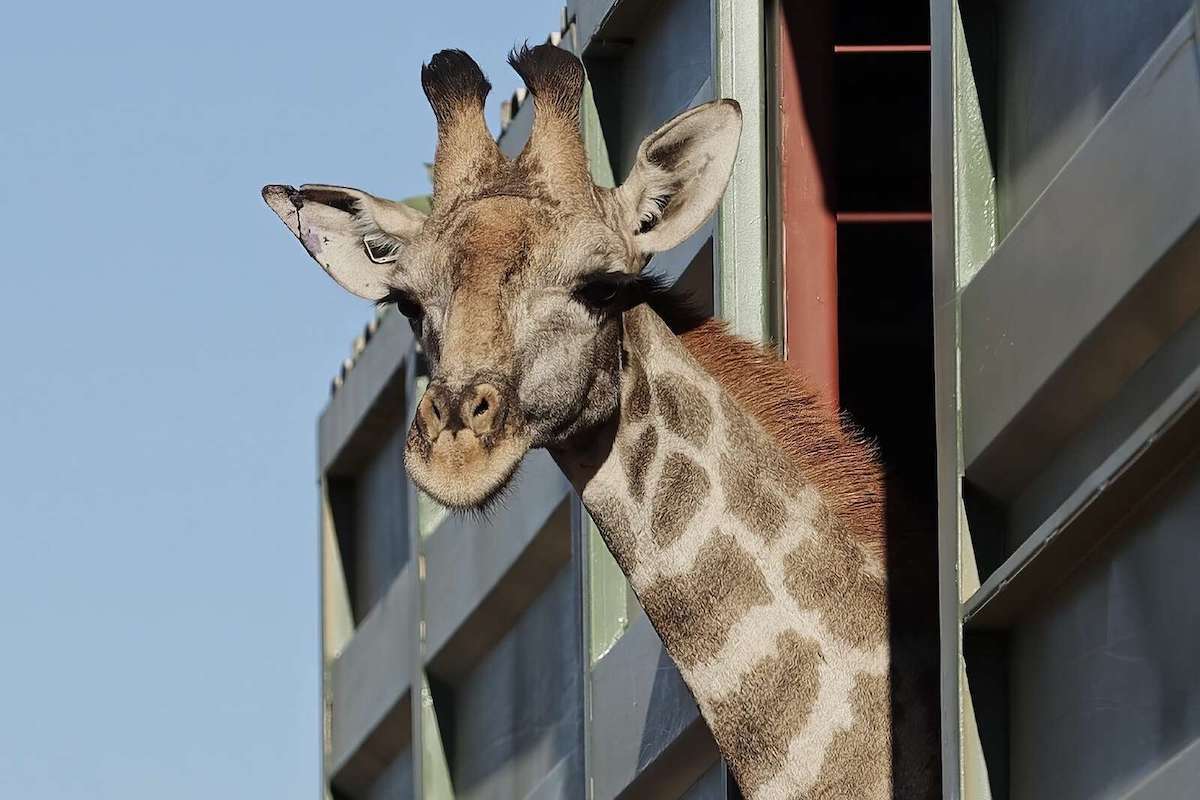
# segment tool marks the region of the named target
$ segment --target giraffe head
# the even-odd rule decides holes
[[[577,57],[549,44],[513,52],[508,59],[534,98],[534,123],[528,143],[517,159],[506,159],[487,130],[482,110],[490,85],[476,63],[460,50],[438,52],[422,70],[422,84],[437,121],[438,140],[433,173],[434,191],[429,217],[406,206],[353,189],[323,185],[264,187],[264,199],[335,282],[360,297],[395,305],[407,317],[428,358],[431,378],[407,438],[406,463],[413,481],[446,506],[480,507],[504,487],[530,447],[555,447],[611,418],[618,407],[621,375],[621,314],[642,300],[646,282],[639,272],[651,254],[673,247],[695,232],[716,208],[733,166],[742,119],[736,102],[721,99],[684,112],[644,139],[627,180],[618,189],[599,188],[592,183],[579,125],[584,69]]]

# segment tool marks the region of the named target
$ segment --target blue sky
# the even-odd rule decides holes
[[[435,127],[419,86],[419,64],[442,46],[472,51],[496,85],[488,109],[489,124],[518,79],[502,59],[516,41],[540,41],[558,24],[561,1],[376,3],[19,3],[6,10],[0,49],[0,217],[4,230],[0,334],[0,798],[181,799],[318,797],[319,746],[315,427],[332,376],[371,312],[367,304],[342,292],[313,264],[258,197],[263,183],[340,182],[397,198],[427,190],[423,162],[431,159]]]

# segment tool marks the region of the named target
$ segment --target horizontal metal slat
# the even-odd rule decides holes
[[[424,602],[426,621],[427,662],[431,671],[443,679],[453,680],[469,671],[481,656],[496,643],[571,557],[569,514],[570,487],[557,466],[545,452],[529,454],[506,499],[485,518],[466,514],[451,514],[425,541],[425,569]]]
[[[928,223],[932,221],[932,212],[913,212],[885,211],[883,212],[839,212],[834,216],[838,224],[915,224]]]
[[[591,771],[596,800],[620,797],[677,797],[719,759],[719,754],[687,686],[666,653],[648,618],[638,609],[627,631],[593,668],[591,685],[592,735]]]
[[[407,321],[396,310],[388,310],[381,318],[378,328],[347,373],[344,381],[331,398],[318,423],[318,463],[321,474],[351,472],[374,451],[399,424],[406,414],[404,404],[405,362],[414,349],[413,335]]]
[[[1058,584],[1076,563],[1140,504],[1182,462],[1200,446],[1200,368],[1196,369],[1142,425],[991,575],[963,606],[963,625],[969,629],[1007,628],[1024,610],[1036,604],[1038,598]]]
[[[927,53],[931,53],[931,46],[927,44],[881,44],[879,45],[834,45],[834,53],[850,55],[863,54]]]
[[[411,740],[411,699],[412,669],[417,641],[417,603],[415,570],[410,563],[397,577],[385,596],[360,624],[350,642],[331,664],[328,677],[331,718],[329,722],[330,772],[333,784],[350,793],[366,789]]]
[[[1125,800],[1174,800],[1190,796],[1194,796],[1200,783],[1200,740],[1188,746],[1123,796]]]

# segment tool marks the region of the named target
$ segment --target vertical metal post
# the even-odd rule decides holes
[[[321,474],[318,479],[319,503],[318,551],[319,565],[319,612],[320,616],[319,635],[320,680],[322,791],[324,796],[329,797],[330,764],[332,725],[331,688],[328,682],[333,661],[354,635],[355,625],[338,542],[338,535],[331,497],[332,488],[327,475]]]
[[[321,797],[327,800],[331,797],[329,782],[329,765],[331,727],[329,689],[328,682],[330,658],[329,654],[331,637],[327,629],[331,622],[331,613],[328,606],[330,593],[326,585],[330,577],[330,567],[326,562],[329,557],[329,541],[332,537],[332,516],[328,501],[328,487],[323,475],[318,475],[318,566],[319,570],[318,585],[318,610],[320,615],[318,653],[320,664],[318,693],[319,697],[320,719]]]
[[[411,736],[409,752],[412,766],[411,773],[413,797],[419,799],[426,797],[426,783],[424,753],[425,704],[427,700],[424,669],[425,651],[424,633],[425,599],[424,541],[420,503],[415,485],[406,475],[404,482],[406,522],[410,552],[410,566],[415,570],[414,605],[412,612],[416,624],[409,628],[416,633],[417,640],[411,648],[411,682],[409,687]],[[404,360],[404,390],[405,416],[402,424],[410,425],[421,393],[417,385],[417,356],[415,342]]]
[[[954,138],[955,107],[955,48],[954,21],[956,0],[931,0],[931,201],[932,205],[935,408],[937,443],[938,552],[939,570],[939,623],[941,643],[941,706],[943,799],[958,800],[962,797],[962,768],[961,749],[962,707],[960,694],[961,620],[959,582],[960,515],[959,511],[961,463],[958,388],[958,312],[956,254]]]
[[[742,108],[743,125],[739,149],[732,177],[719,209],[715,242],[714,296],[718,314],[728,320],[734,333],[756,341],[769,338],[767,300],[771,295],[766,251],[765,133],[764,122],[765,29],[763,0],[713,0],[713,68],[716,97],[736,99]]]

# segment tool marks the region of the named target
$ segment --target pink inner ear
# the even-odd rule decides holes
[[[322,251],[322,245],[319,232],[315,228],[309,227],[303,232],[301,241],[308,252],[315,257]]]

